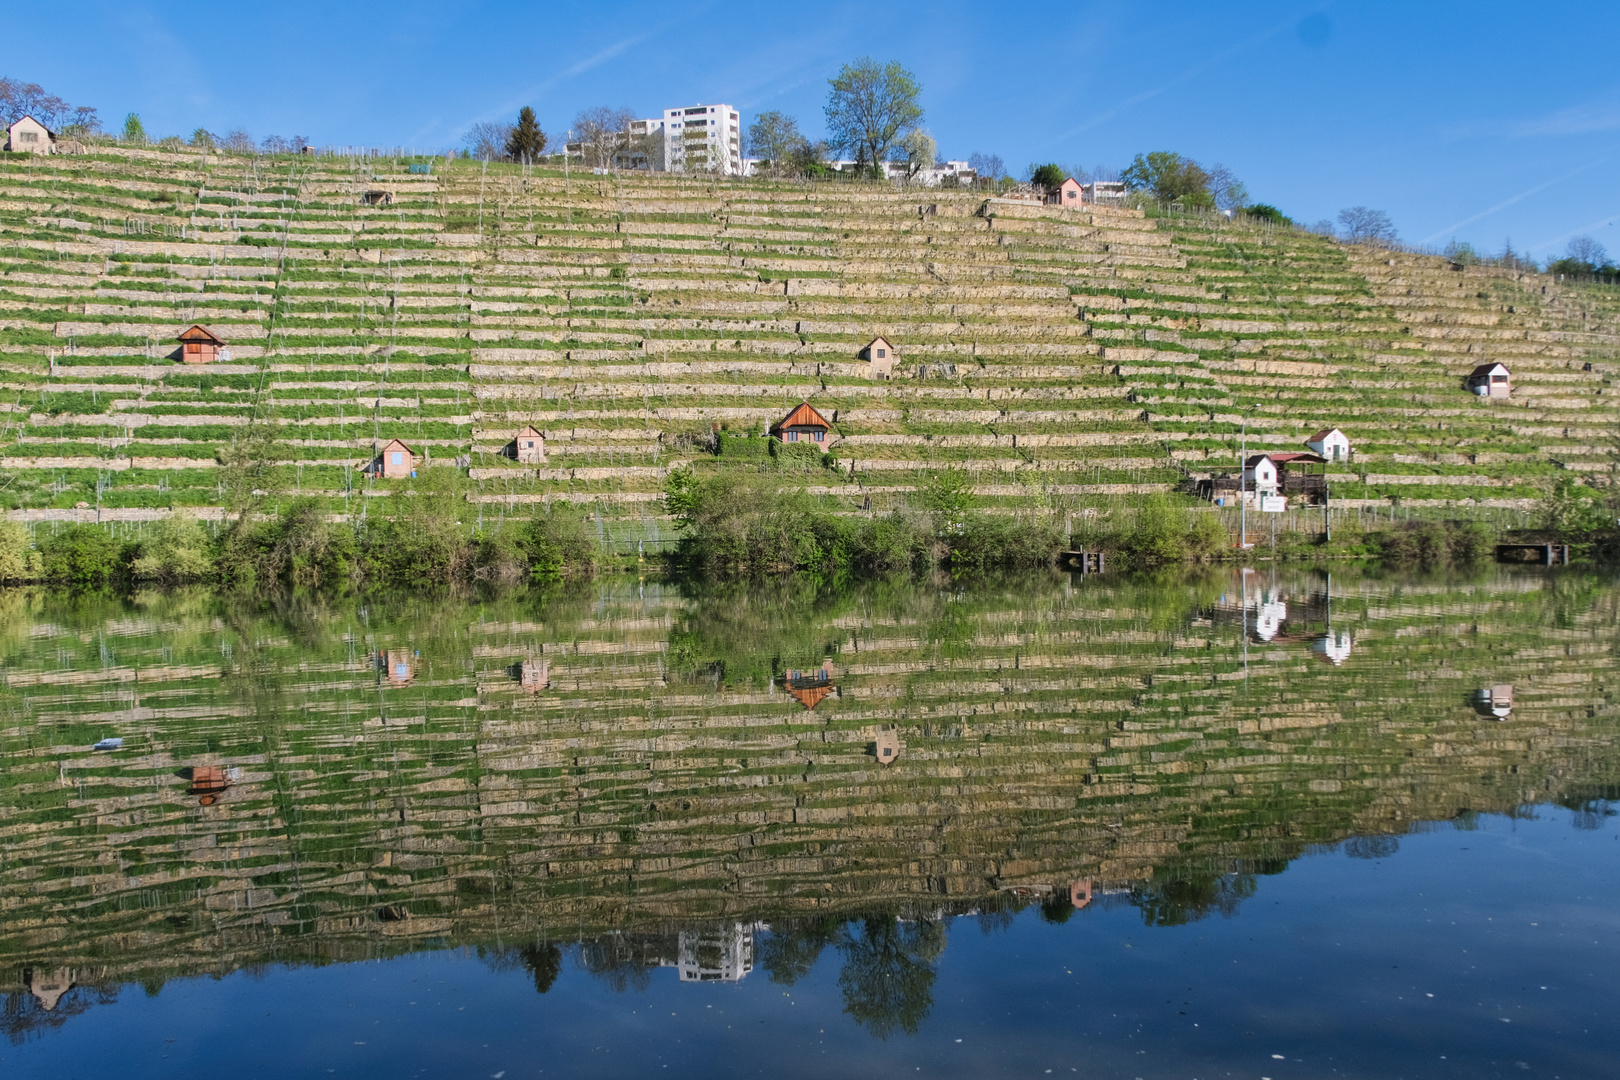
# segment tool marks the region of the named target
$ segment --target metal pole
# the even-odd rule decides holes
[[[1331,544],[1330,490],[1329,486],[1325,481],[1324,486],[1324,514],[1325,536],[1326,543]]]
[[[1246,411],[1242,418],[1242,436],[1240,454],[1240,551],[1248,548],[1246,533]]]

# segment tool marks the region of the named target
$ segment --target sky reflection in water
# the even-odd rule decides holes
[[[1620,778],[1608,704],[1616,593],[1592,577],[1489,574],[1467,582],[1213,578],[1002,588],[871,589],[854,596],[689,596],[647,587],[499,601],[239,612],[206,597],[147,597],[129,605],[14,597],[5,649],[1,887],[10,911],[0,935],[0,1069],[20,1075],[163,1076],[224,1068],[241,1076],[835,1075],[1092,1076],[1608,1076],[1617,1060],[1620,834],[1609,806]],[[115,733],[127,746],[98,754],[90,743]]]

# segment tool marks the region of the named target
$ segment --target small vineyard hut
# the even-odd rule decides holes
[[[387,479],[396,478],[405,478],[414,476],[415,464],[413,451],[400,440],[394,439],[381,448],[374,462],[374,471],[376,476]]]
[[[205,364],[214,362],[219,359],[226,343],[206,327],[199,324],[194,324],[178,335],[177,339],[181,344],[180,360],[187,364]]]
[[[868,363],[868,378],[891,378],[894,359],[894,347],[884,338],[880,336],[873,339],[862,351],[862,359]]]
[[[1306,445],[1317,455],[1330,462],[1348,461],[1351,454],[1350,441],[1339,428],[1330,428],[1319,431],[1306,440]]]
[[[770,428],[770,434],[787,443],[807,441],[821,444],[826,442],[830,424],[820,413],[806,402],[802,402]]]
[[[520,463],[545,463],[545,440],[543,435],[532,426],[526,426],[516,434],[510,446],[510,456]]]
[[[7,127],[7,137],[6,150],[13,152],[49,154],[55,151],[55,135],[42,124],[31,116],[25,115]]]
[[[1512,390],[1511,373],[1502,363],[1480,365],[1471,372],[1467,379],[1467,386],[1477,396],[1493,398],[1509,398]]]

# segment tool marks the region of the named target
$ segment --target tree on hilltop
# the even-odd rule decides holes
[[[835,148],[852,153],[861,165],[874,166],[886,159],[889,150],[900,138],[920,125],[924,113],[918,101],[921,88],[914,75],[895,60],[881,65],[867,56],[843,67],[837,76],[829,81],[830,89],[825,114],[831,142]]]
[[[908,133],[900,140],[895,154],[891,156],[905,164],[907,180],[912,179],[924,170],[932,168],[936,165],[938,157],[936,140],[925,129],[917,128]]]
[[[972,152],[968,158],[969,166],[974,170],[976,178],[993,182],[999,180],[1007,175],[1005,164],[999,155],[976,152]]]
[[[750,156],[761,159],[768,164],[772,172],[781,172],[809,145],[807,138],[800,132],[796,119],[778,111],[766,111],[756,115],[747,132],[747,151]]]
[[[1207,189],[1216,209],[1228,213],[1243,209],[1249,203],[1249,194],[1245,186],[1227,166],[1217,163],[1208,170],[1208,178]]]
[[[613,166],[615,157],[620,151],[629,148],[631,141],[630,128],[635,119],[635,114],[626,108],[612,108],[603,106],[584,110],[576,116],[573,129],[574,138],[581,144],[587,164],[596,167],[607,168]]]
[[[1068,172],[1061,166],[1055,163],[1048,163],[1036,166],[1032,165],[1028,171],[1029,182],[1033,185],[1050,190],[1059,187],[1068,176]]]
[[[1611,262],[1603,245],[1590,236],[1577,236],[1568,243],[1564,257],[1549,262],[1547,272],[1556,274],[1575,275],[1591,274],[1609,276],[1615,274],[1615,267]]]
[[[488,121],[474,123],[469,129],[463,139],[463,145],[468,156],[477,160],[494,161],[502,159],[506,151],[506,147],[514,129],[512,125]]]
[[[1145,193],[1165,203],[1180,203],[1186,206],[1213,207],[1214,201],[1209,189],[1211,175],[1194,161],[1177,153],[1160,151],[1137,155],[1132,164],[1120,176],[1130,190]]]
[[[532,107],[525,106],[520,110],[518,122],[510,131],[504,146],[506,156],[516,161],[533,162],[541,155],[547,143],[547,137],[538,124]]]
[[[1379,246],[1388,246],[1398,243],[1398,233],[1389,215],[1383,211],[1360,206],[1340,210],[1338,217],[1346,242]]]

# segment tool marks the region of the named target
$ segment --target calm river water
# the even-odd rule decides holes
[[[444,598],[230,600],[190,591],[112,599],[0,592],[0,1075],[23,1077],[896,1077],[1612,1077],[1620,1073],[1620,833],[1610,800],[1620,800],[1620,585],[1582,570],[1490,570],[1473,576],[1408,579],[1306,571],[822,587],[802,582],[710,592],[615,577],[580,591]]]

